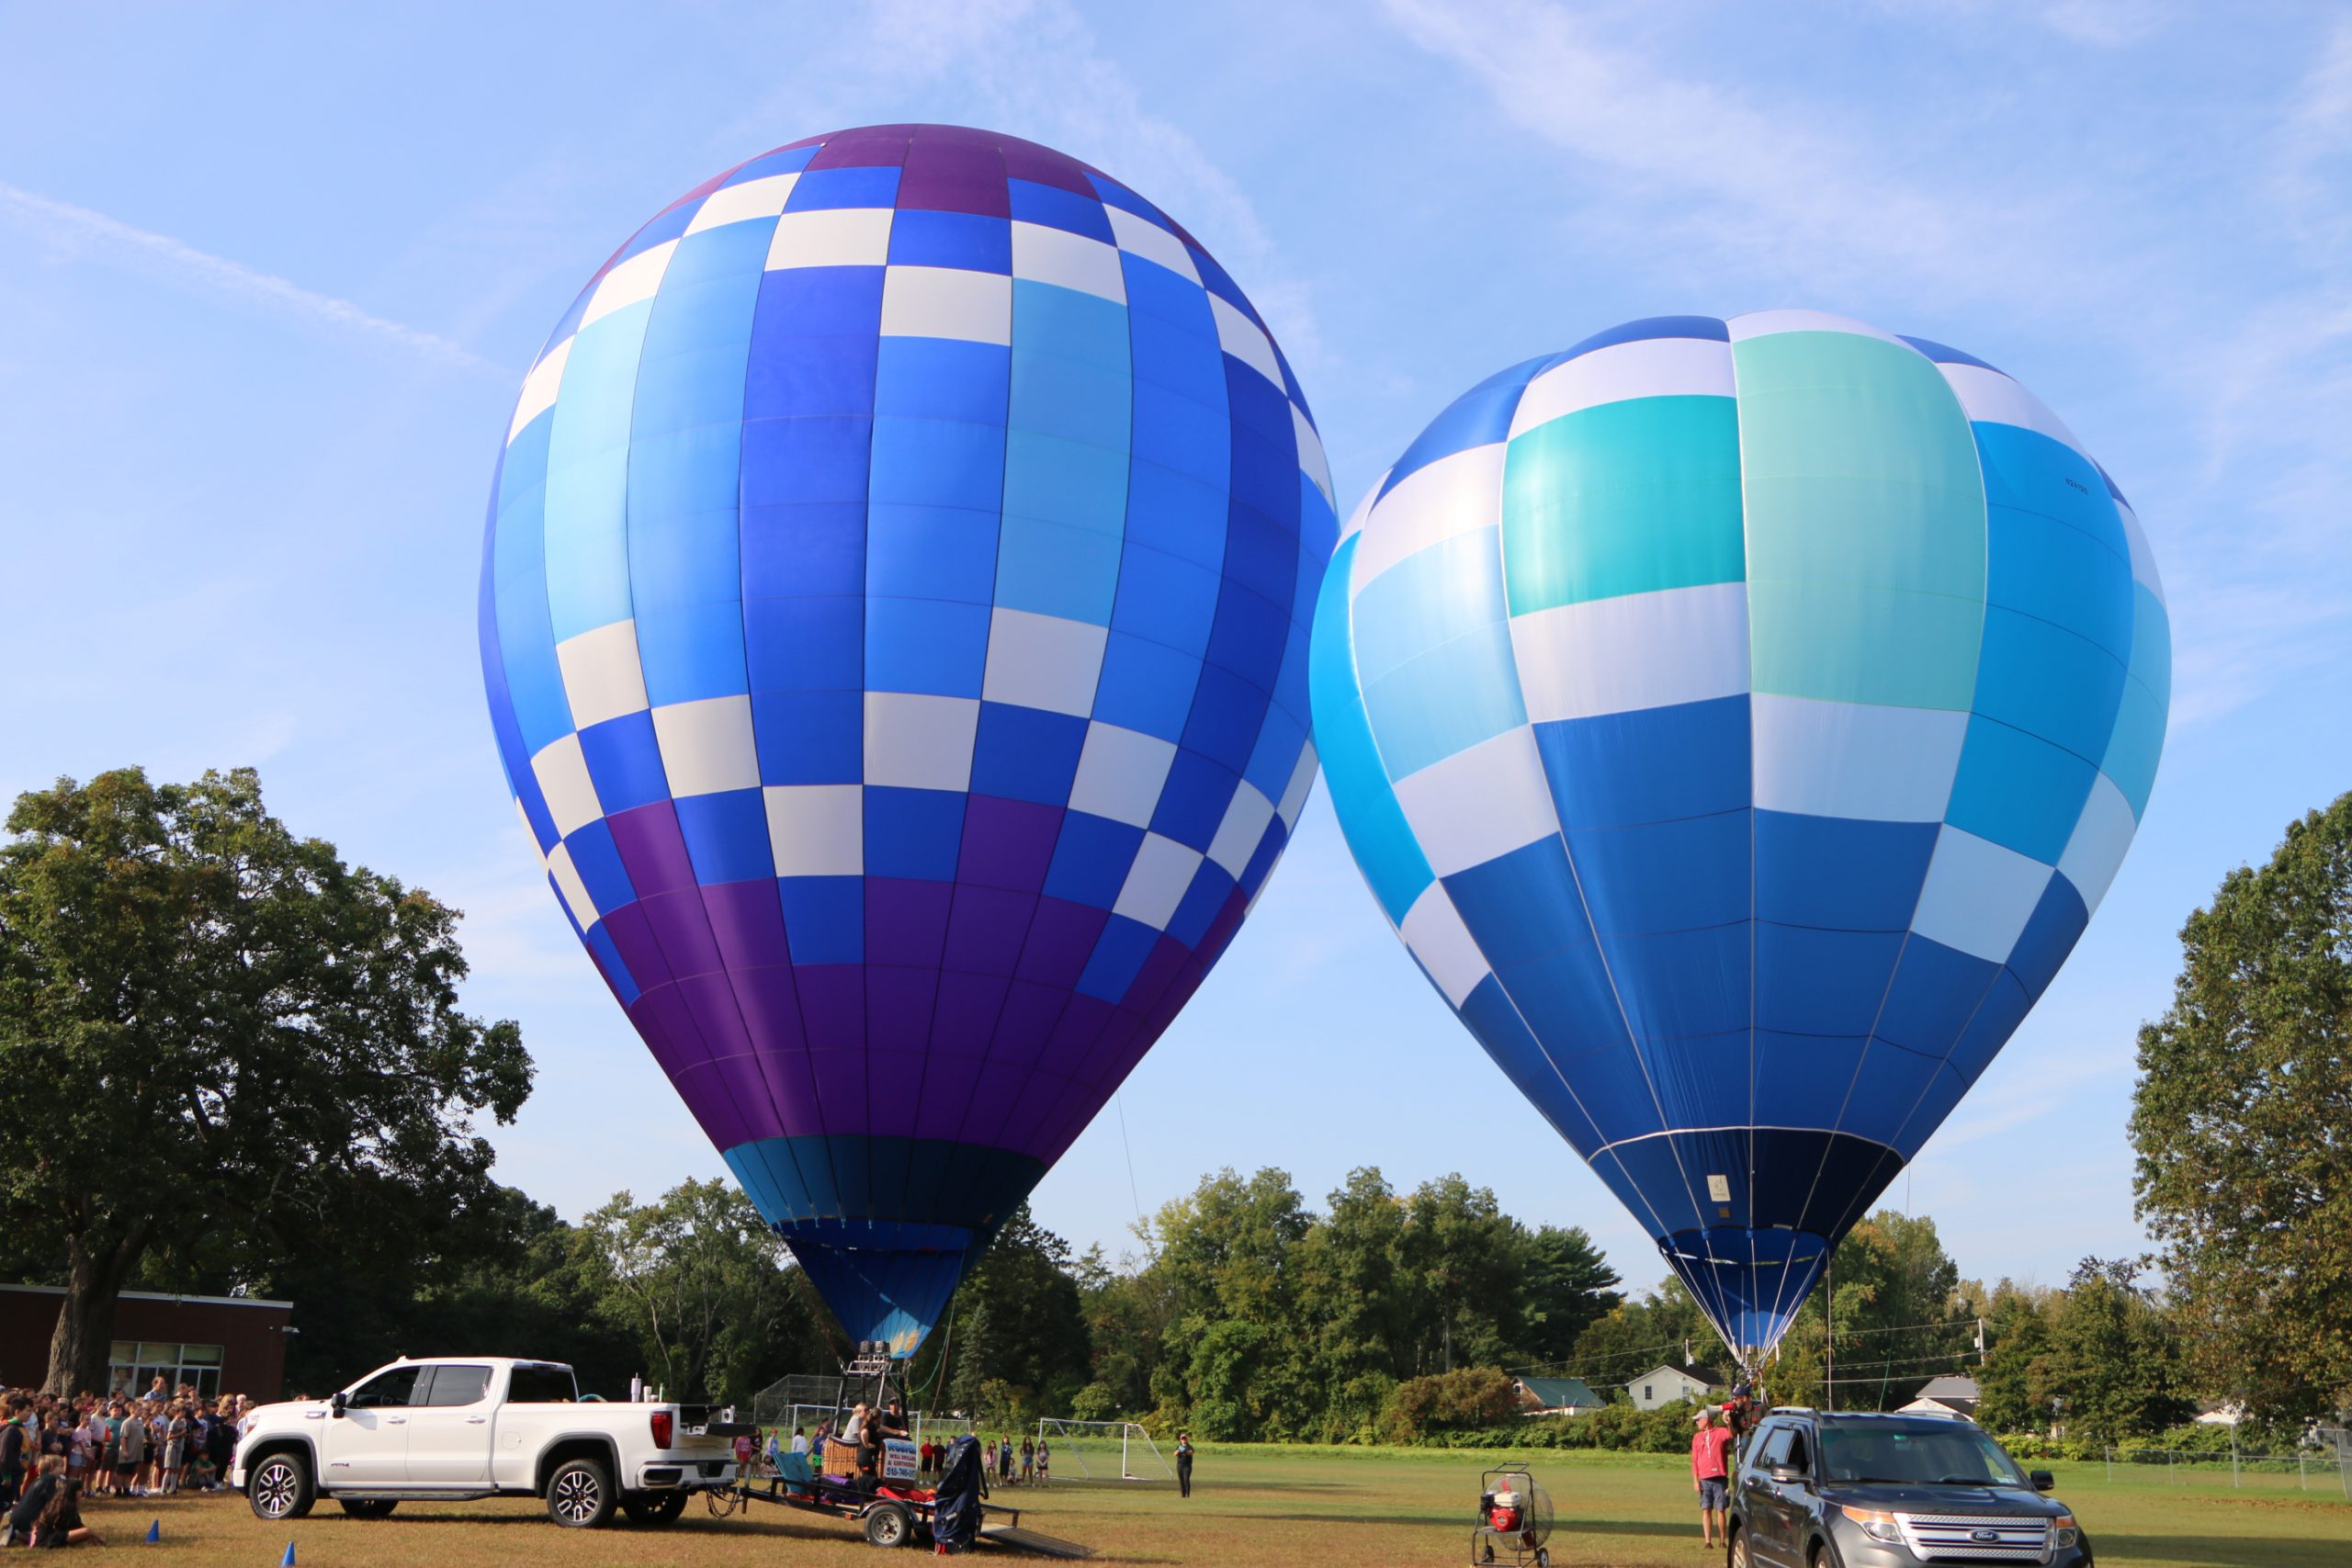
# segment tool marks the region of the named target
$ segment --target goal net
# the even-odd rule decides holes
[[[1048,1417],[1039,1420],[1036,1440],[1050,1449],[1052,1481],[1171,1482],[1175,1477],[1149,1434],[1138,1423],[1068,1420]]]

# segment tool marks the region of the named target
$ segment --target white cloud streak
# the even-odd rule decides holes
[[[45,242],[70,253],[96,251],[120,262],[156,271],[178,284],[309,324],[348,332],[428,360],[473,370],[508,373],[450,339],[372,314],[348,300],[306,288],[282,277],[196,248],[174,237],[134,227],[100,212],[0,182],[0,214],[10,215]]]
[[[1241,186],[1181,125],[1152,110],[1129,72],[1102,53],[1093,30],[1069,0],[967,0],[952,7],[920,0],[872,0],[837,48],[842,69],[796,73],[817,83],[831,78],[859,82],[859,95],[813,105],[797,85],[788,97],[764,105],[743,127],[773,130],[778,114],[789,110],[797,136],[823,127],[802,122],[820,107],[835,116],[874,112],[879,104],[939,103],[948,109],[920,117],[892,111],[892,119],[967,113],[977,124],[1051,145],[1106,172],[1158,204],[1204,244],[1237,279],[1272,326],[1283,352],[1301,370],[1325,362],[1308,288],[1283,262],[1265,223]]]
[[[2344,658],[2352,617],[2352,562],[2340,547],[2340,497],[2351,485],[2352,298],[2342,264],[2352,232],[2341,193],[2352,146],[2352,22],[2338,22],[2268,124],[2248,123],[2245,186],[2272,193],[2231,220],[2184,226],[2161,205],[2179,194],[2093,161],[2026,164],[1988,179],[1981,138],[1956,144],[1950,156],[1864,101],[1812,94],[1776,101],[1690,73],[1612,36],[1595,14],[1532,0],[1456,7],[1437,0],[1383,0],[1386,16],[1404,38],[1464,71],[1501,117],[1566,155],[1565,199],[1600,195],[1566,217],[1663,271],[1685,269],[1713,284],[1728,276],[1764,292],[1724,306],[1917,300],[1997,313],[2025,331],[2104,339],[2119,388],[2137,381],[2154,396],[2117,400],[2124,417],[2177,420],[2183,440],[2140,450],[2141,469],[2119,475],[2154,536],[2173,593],[2177,722],[2188,726],[2228,713],[2318,665]],[[2115,49],[2139,42],[2168,19],[2163,6],[2084,4],[2045,8],[2033,19],[2087,45]],[[2252,291],[2217,295],[2212,282],[2234,253]]]

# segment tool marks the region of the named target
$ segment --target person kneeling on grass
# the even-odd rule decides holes
[[[41,1461],[39,1474],[0,1522],[0,1544],[52,1547],[99,1543],[96,1534],[83,1524],[78,1509],[80,1484],[65,1476],[62,1459],[53,1456]]]
[[[1692,1474],[1702,1517],[1702,1538],[1707,1546],[1715,1545],[1718,1525],[1722,1525],[1728,1540],[1726,1468],[1724,1455],[1732,1438],[1728,1429],[1714,1424],[1713,1408],[1702,1405],[1693,1416],[1696,1427],[1690,1448]]]
[[[31,1529],[31,1544],[36,1547],[53,1548],[87,1544],[104,1544],[95,1531],[85,1525],[77,1508],[83,1483],[70,1477],[60,1480],[56,1490],[34,1521]]]

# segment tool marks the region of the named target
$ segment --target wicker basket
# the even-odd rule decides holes
[[[854,1473],[857,1466],[857,1450],[855,1445],[829,1436],[823,1446],[821,1473],[839,1475]]]

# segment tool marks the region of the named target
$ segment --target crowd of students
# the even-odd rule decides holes
[[[225,1489],[241,1425],[253,1406],[243,1396],[205,1397],[189,1384],[172,1389],[160,1375],[142,1395],[120,1390],[107,1397],[85,1393],[69,1398],[32,1391],[0,1388],[0,1543],[58,1546],[95,1542],[98,1537],[82,1520],[79,1503],[85,1498],[152,1498]]]

